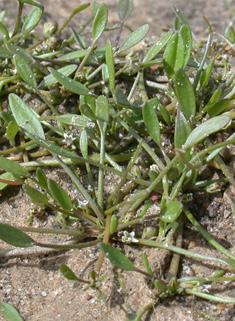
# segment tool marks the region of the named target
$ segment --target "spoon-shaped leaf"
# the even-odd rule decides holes
[[[108,39],[106,43],[106,63],[108,68],[108,72],[109,80],[110,89],[113,95],[115,88],[115,69],[114,62],[113,53],[110,40]]]
[[[136,271],[136,269],[131,261],[120,251],[107,244],[103,243],[99,243],[99,246],[101,250],[106,256],[110,261],[112,264],[119,268],[124,269],[122,270]]]
[[[137,44],[145,37],[149,30],[149,26],[150,25],[146,24],[141,27],[133,32],[124,40],[119,49],[118,52],[119,53],[128,49],[129,49]]]
[[[72,270],[67,266],[63,264],[60,266],[60,270],[64,277],[70,280],[78,280],[78,279]]]
[[[109,119],[109,105],[106,97],[101,95],[102,96],[99,96],[96,102],[96,111],[97,123],[99,127],[100,131],[104,133]]]
[[[15,308],[11,305],[5,302],[1,301],[0,302],[0,314],[9,321],[24,321],[23,319]]]
[[[179,31],[183,39],[184,47],[184,62],[182,68],[184,69],[186,66],[189,60],[191,54],[192,48],[192,33],[188,25],[183,25],[180,29],[180,31]]]
[[[160,213],[160,219],[165,222],[168,223],[172,223],[178,218],[181,213],[183,205],[178,201],[173,201],[163,206]]]
[[[131,0],[119,0],[118,7],[118,12],[119,18],[121,22],[125,21],[130,14],[131,14],[133,7],[133,1]]]
[[[175,77],[175,85],[176,95],[178,99],[179,103],[184,114],[188,120],[194,116],[196,111],[196,103],[195,94],[192,86],[186,74],[183,69],[179,68],[176,72]]]
[[[31,176],[29,172],[22,166],[16,162],[8,159],[1,156],[0,157],[0,168],[7,172],[20,176],[26,177],[30,177]]]
[[[203,140],[210,135],[216,132],[225,128],[230,124],[232,120],[231,116],[227,115],[219,115],[208,120],[201,124],[192,131],[188,137],[184,145],[183,146],[184,149],[191,147],[196,144]]]
[[[26,61],[30,63],[34,63],[35,62],[32,56],[24,49],[19,46],[18,46],[11,44],[6,44],[7,49],[14,55],[18,55],[20,56]]]
[[[178,107],[177,114],[175,120],[175,129],[174,142],[175,148],[182,148],[183,145],[186,141],[188,137],[191,132],[191,127],[188,121],[185,117],[183,112]]]
[[[34,188],[28,185],[25,185],[23,188],[26,194],[28,194],[30,196],[32,203],[37,204],[35,205],[41,206],[47,204],[48,204],[48,200],[47,196]]]
[[[56,70],[52,68],[48,68],[53,76],[57,79],[58,82],[60,83],[69,90],[74,93],[80,95],[89,95],[90,93],[89,89],[87,87],[80,83],[68,77],[67,77]]]
[[[36,243],[33,239],[23,232],[16,228],[6,224],[1,224],[0,222],[0,239],[1,239],[7,243],[17,247],[29,247],[35,245],[36,245]]]
[[[97,11],[92,28],[92,39],[93,43],[96,43],[104,31],[107,24],[108,13],[108,9],[107,5],[103,3],[103,4],[100,5]]]
[[[14,117],[18,125],[19,126],[25,130],[41,138],[45,138],[43,128],[35,112],[32,111],[24,102],[20,97],[12,93],[9,96],[9,103]]]
[[[77,69],[77,65],[73,64],[69,65],[68,65],[57,70],[59,72],[63,75],[68,76],[69,76]],[[51,74],[50,74],[46,76],[45,76],[43,80],[43,86],[51,86],[57,83],[58,82],[56,78]]]
[[[148,51],[143,60],[143,62],[147,63],[148,62],[152,60],[164,47],[167,43],[171,36],[172,36],[173,32],[174,31],[170,30],[159,39]]]
[[[14,55],[13,58],[16,68],[18,73],[25,82],[30,86],[34,88],[38,87],[37,86],[37,82],[32,70],[29,65],[25,59],[18,55]]]
[[[175,33],[169,40],[166,47],[163,57],[164,68],[169,79],[171,79],[174,77],[175,73],[178,68],[182,68],[184,64],[184,44],[182,35],[179,33]]]
[[[25,33],[33,29],[37,26],[41,19],[42,15],[42,9],[35,7],[27,17],[22,27],[22,31]]]
[[[162,145],[161,144],[160,130],[158,118],[154,109],[150,103],[148,102],[146,102],[143,106],[143,117],[146,128],[147,128],[150,135],[153,139],[158,145]]]
[[[49,179],[48,182],[48,187],[50,190],[52,195],[62,208],[67,211],[71,211],[71,210],[73,207],[72,203],[70,198],[63,188],[53,180]]]

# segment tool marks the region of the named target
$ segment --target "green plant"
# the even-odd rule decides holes
[[[180,254],[200,260],[218,262],[231,269],[235,270],[235,257],[210,236],[199,224],[187,205],[190,190],[192,197],[195,191],[212,192],[229,184],[235,187],[233,175],[221,156],[221,152],[226,146],[235,142],[235,136],[232,132],[235,114],[233,109],[234,87],[234,74],[227,79],[225,75],[218,74],[217,67],[229,68],[228,62],[217,63],[215,59],[222,55],[220,41],[228,41],[232,49],[231,35],[233,31],[231,24],[224,36],[214,34],[207,20],[209,34],[207,43],[194,43],[192,32],[183,13],[176,9],[175,30],[169,30],[143,54],[131,49],[146,36],[149,26],[145,25],[134,31],[117,47],[113,47],[109,39],[104,48],[97,48],[98,41],[107,31],[108,7],[94,2],[91,15],[84,27],[92,20],[92,40],[89,48],[83,36],[83,28],[77,31],[71,28],[71,37],[61,42],[57,37],[74,15],[86,9],[90,5],[84,4],[75,9],[65,24],[58,31],[55,25],[45,26],[43,36],[34,31],[41,21],[43,7],[39,2],[19,0],[19,13],[12,36],[4,25],[5,11],[1,15],[0,29],[2,34],[0,53],[1,64],[0,97],[9,101],[9,107],[0,110],[2,143],[8,144],[8,148],[0,151],[1,189],[11,185],[21,184],[24,191],[38,207],[53,209],[63,226],[60,231],[44,229],[18,228],[0,223],[0,239],[17,247],[30,247],[35,245],[46,248],[63,249],[83,248],[100,244],[100,255],[90,280],[79,279],[68,266],[61,265],[61,271],[68,279],[82,282],[98,290],[100,300],[106,296],[99,289],[106,276],[98,275],[106,253],[114,265],[122,269],[143,273],[158,291],[155,300],[136,315],[134,320],[139,320],[146,311],[162,300],[177,294],[191,294],[205,299],[228,303],[235,302],[234,298],[222,298],[204,292],[204,283],[234,281],[234,276],[224,276],[225,270],[216,275],[204,277],[177,278]],[[138,270],[124,254],[109,245],[113,240],[123,243],[133,243],[167,249],[177,254],[172,256],[169,281],[157,278],[149,266],[147,256],[142,256],[147,272]],[[182,236],[185,216],[207,241],[227,257],[222,259],[200,255],[186,250],[176,240]],[[68,193],[56,181],[47,178],[43,170],[43,166],[61,166],[79,193],[81,200],[71,199]],[[47,244],[37,242],[27,235],[26,231],[38,233],[62,233],[77,237],[73,244]],[[200,181],[199,169],[213,163],[224,176],[218,180]],[[73,93],[80,99],[74,113],[61,114],[57,107],[60,102],[66,100]],[[132,8],[132,1],[119,0],[120,33]],[[105,171],[121,177],[108,198],[104,192]],[[76,164],[84,164],[87,172],[90,188],[84,187],[76,170]],[[152,205],[151,193],[160,193],[160,214],[148,215]],[[37,95],[43,103],[41,109],[37,111],[28,106],[27,101],[33,95]],[[18,162],[8,159],[8,154],[24,151],[26,159]],[[135,236],[134,227],[138,225],[144,226],[151,219],[154,229],[147,229]],[[26,17],[21,16],[24,3],[32,4],[34,10]],[[219,132],[227,132],[227,139],[219,143],[211,138]],[[166,80],[165,84],[159,84],[157,80],[158,73],[164,73]],[[212,49],[212,37],[218,37],[218,46]],[[124,78],[129,80],[124,92],[121,87]],[[91,168],[95,168],[98,174],[97,185]],[[50,116],[43,114],[45,109],[50,109]],[[80,45],[81,50],[77,50],[73,43]],[[170,131],[170,136],[166,147],[165,141]],[[31,161],[42,156],[49,158]],[[150,69],[157,65],[157,72]],[[73,224],[73,228],[66,228]]]

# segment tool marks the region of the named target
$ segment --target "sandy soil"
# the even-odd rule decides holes
[[[67,264],[79,277],[88,278],[98,256],[98,250],[96,246],[89,249],[42,253],[0,259],[0,299],[11,304],[17,308],[25,321],[53,320],[62,321],[91,321],[126,320],[126,312],[130,309],[135,312],[154,299],[154,292],[144,278],[138,274],[130,272],[121,274],[126,287],[126,295],[122,293],[118,282],[119,270],[113,268],[107,260],[103,273],[109,273],[101,290],[107,295],[107,299],[103,301],[97,300],[97,293],[93,290],[83,291],[83,286],[69,281],[62,276],[59,270],[60,264]],[[205,36],[207,32],[206,27],[201,15],[205,15],[211,23],[215,31],[222,32],[232,18],[223,0],[208,0],[188,1],[180,0],[156,1],[152,0],[148,1],[135,0],[133,12],[127,22],[134,29],[146,23],[151,25],[149,36],[159,36],[162,29],[172,27],[174,19],[172,4],[183,11],[187,17],[195,34],[199,36]],[[179,320],[192,321],[207,320],[198,314],[198,309],[208,313],[223,321],[235,320],[235,311],[234,306],[219,306],[215,303],[189,297],[178,297],[158,304],[143,320],[147,321],[158,321]],[[222,193],[218,193],[213,199],[201,199],[199,195],[196,201],[195,212],[205,228],[228,249],[235,254],[234,244],[235,240],[233,220],[229,215],[224,216],[224,199]],[[20,226],[24,226],[31,212],[31,204],[29,198],[23,194],[20,189],[13,189],[5,193],[0,199],[0,222]],[[142,251],[146,253],[155,272],[161,274],[166,265],[168,252],[155,249],[125,245],[124,250],[128,257],[132,259],[137,268],[144,268],[141,257]],[[58,21],[60,25],[64,22],[74,8],[83,2],[75,0],[66,1],[60,0],[42,1],[45,6],[45,20],[54,19]],[[210,246],[188,225],[185,230],[184,238],[185,242],[191,241],[190,250],[212,256],[218,256],[217,252]],[[186,275],[188,270],[198,276],[207,276],[220,267],[204,263],[200,264],[194,260],[182,258],[182,267],[181,276]],[[47,211],[43,217],[35,217],[32,222],[33,227],[41,226],[59,228],[59,224],[54,219],[52,214]],[[48,168],[48,173],[70,191],[73,198],[78,197],[71,184],[61,170],[56,169],[51,172]],[[9,17],[8,24],[12,25],[16,13],[15,6],[17,1],[9,0],[0,2],[0,11],[6,9]],[[213,289],[216,293],[231,297],[235,297],[235,287],[232,283],[226,287],[219,285]],[[113,25],[119,21],[116,8],[117,1],[104,1],[110,7],[109,26]],[[33,235],[35,239],[57,243],[65,241],[66,237],[56,236],[49,237]],[[81,26],[87,16],[85,12],[74,19],[69,25],[76,28]],[[208,208],[212,201],[217,214],[208,216]],[[107,190],[113,188],[112,184],[113,178],[107,176]],[[10,247],[0,242],[2,250]],[[123,38],[128,34],[126,30],[122,36]],[[235,4],[233,0],[232,6],[235,12]]]

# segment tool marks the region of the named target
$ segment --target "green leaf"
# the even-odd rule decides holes
[[[126,107],[131,107],[131,105],[127,99],[127,98],[119,86],[117,86],[114,93],[114,97],[115,103]]]
[[[81,114],[89,119],[93,121],[96,121],[96,117],[91,108],[87,103],[82,103],[79,108],[80,108]]]
[[[186,141],[188,137],[191,132],[191,127],[183,112],[182,112],[179,107],[177,110],[177,114],[175,120],[175,127],[174,142],[175,148],[182,148],[183,145]]]
[[[196,102],[194,90],[186,74],[183,69],[179,68],[176,72],[175,77],[175,85],[176,95],[178,99],[179,103],[184,114],[188,120],[195,116],[196,108]]]
[[[164,48],[168,41],[171,37],[174,31],[170,30],[159,39],[148,51],[143,60],[144,63],[146,63],[150,61],[155,58],[158,53]]]
[[[93,43],[96,43],[104,31],[106,27],[107,23],[108,15],[108,9],[107,5],[103,3],[103,4],[100,5],[96,13],[96,16],[95,16],[92,28],[92,39]]]
[[[215,55],[210,61],[207,67],[202,73],[200,79],[200,81],[201,87],[205,88],[208,83],[209,79],[211,76],[212,71],[214,66],[215,60]]]
[[[51,73],[57,80],[60,83],[69,90],[74,93],[80,95],[87,95],[91,94],[88,88],[82,84],[72,79],[67,77],[59,72],[52,68],[48,68]]]
[[[59,72],[63,75],[68,76],[69,76],[77,69],[77,65],[73,64],[69,65],[68,65],[57,70]],[[47,86],[48,87],[56,84],[58,81],[52,74],[48,74],[50,75],[45,76],[43,82],[43,86]]]
[[[219,101],[214,104],[210,108],[209,107],[207,111],[210,117],[216,116],[217,115],[224,111],[229,104],[230,100],[228,99],[223,99]]]
[[[42,9],[35,7],[27,17],[23,24],[22,29],[23,33],[26,33],[33,29],[37,26],[41,19],[42,15]]]
[[[48,187],[50,190],[52,195],[61,207],[66,211],[70,212],[73,207],[72,203],[70,198],[63,188],[53,180],[49,179],[48,182]]]
[[[0,58],[6,59],[4,58],[10,59],[14,58],[13,57],[12,53],[6,48],[4,47],[0,47]]]
[[[107,244],[103,243],[99,243],[99,246],[102,252],[103,252],[113,265],[124,270],[132,271],[136,271],[136,269],[131,261],[120,251]]]
[[[14,55],[17,55],[24,59],[26,61],[30,63],[34,63],[35,62],[32,56],[24,49],[19,46],[18,46],[11,44],[7,44],[5,45],[10,52]]]
[[[96,111],[97,123],[101,132],[105,132],[109,118],[109,106],[107,98],[104,96],[102,95],[98,97],[96,101]]]
[[[44,186],[45,187],[47,187],[47,179],[45,174],[41,168],[39,166],[36,171],[36,176],[40,184]]]
[[[109,80],[110,90],[112,94],[114,94],[115,86],[115,69],[114,62],[113,53],[111,45],[111,41],[108,39],[106,43],[106,63],[108,68]]]
[[[3,37],[3,43],[4,43],[9,40],[9,35],[8,30],[2,22],[0,20],[0,32],[2,33]]]
[[[178,201],[173,201],[169,203],[165,205],[164,205],[160,212],[160,219],[165,222],[168,223],[173,223],[178,218],[182,211],[182,204]]]
[[[149,30],[149,26],[150,25],[146,24],[144,25],[130,34],[123,42],[120,47],[117,53],[119,53],[121,52],[129,49],[137,44],[145,37]]]
[[[33,239],[23,232],[16,228],[12,226],[5,224],[0,223],[0,239],[1,239],[5,242],[17,247],[29,247],[35,245],[36,243]]]
[[[219,115],[208,120],[201,124],[192,131],[188,137],[183,147],[185,149],[189,148],[203,140],[210,135],[220,130],[224,129],[230,124],[232,120],[231,116],[227,115]]]
[[[0,179],[8,181],[14,181],[16,179],[14,175],[12,173],[6,172],[0,175]],[[5,183],[4,183],[0,181],[0,190],[2,190],[8,186],[11,184]]]
[[[22,166],[16,162],[8,159],[1,156],[0,157],[0,168],[7,172],[20,176],[27,177],[31,177],[30,173]]]
[[[37,86],[37,82],[32,70],[29,65],[25,59],[18,55],[14,55],[13,58],[17,71],[21,78],[30,86],[34,88],[38,87]]]
[[[31,200],[34,204],[39,205],[39,206],[48,204],[48,200],[47,196],[34,188],[28,185],[24,185],[26,186],[23,186],[23,190],[24,190],[26,194],[30,196]]]
[[[69,280],[78,280],[78,279],[71,269],[67,266],[63,264],[60,266],[60,270],[64,277],[68,279]]]
[[[143,105],[142,109],[144,122],[146,127],[148,130],[149,134],[155,142],[159,145],[161,145],[161,140],[159,123],[158,118],[156,114],[156,112],[152,106],[149,102],[147,102]]]
[[[184,47],[184,62],[182,66],[183,70],[186,67],[190,57],[192,49],[192,33],[188,25],[183,25],[180,29],[179,33],[180,33],[183,39]]]
[[[0,311],[1,315],[9,321],[24,321],[23,319],[15,308],[11,305],[5,302],[1,301],[0,302]]]
[[[45,137],[44,133],[43,128],[35,112],[32,111],[24,102],[20,97],[12,93],[9,96],[9,102],[12,113],[18,125],[18,126],[39,137],[44,139]]]
[[[18,132],[19,128],[16,122],[14,121],[10,121],[12,122],[9,122],[6,128],[6,132],[5,137],[9,140],[11,141],[15,139],[15,137]]]
[[[131,0],[119,0],[118,7],[118,12],[119,18],[121,22],[124,22],[131,13],[133,8],[133,1]]]
[[[65,115],[55,116],[50,118],[53,119],[57,120],[62,123],[64,123],[70,125],[84,127],[89,127],[89,119],[83,116],[75,114],[63,114]]]
[[[184,49],[185,49],[182,35],[179,33],[175,33],[169,40],[166,47],[163,57],[164,68],[169,79],[171,79],[174,77],[175,73],[178,68],[182,68],[184,65]]]

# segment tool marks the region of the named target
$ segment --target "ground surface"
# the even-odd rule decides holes
[[[59,266],[66,263],[78,276],[86,278],[92,269],[97,258],[97,247],[91,249],[55,252],[8,258],[0,258],[0,299],[13,305],[19,310],[25,321],[54,320],[63,321],[126,320],[125,312],[130,308],[135,312],[148,303],[153,299],[154,293],[149,287],[145,279],[135,273],[121,273],[126,287],[126,297],[121,293],[117,278],[119,271],[113,268],[108,261],[104,271],[109,273],[102,290],[109,298],[104,301],[99,301],[94,290],[83,291],[83,286],[70,282],[63,277],[59,271]],[[222,32],[227,24],[231,21],[231,14],[227,9],[224,1],[218,0],[181,1],[177,0],[159,1],[153,0],[147,1],[135,0],[133,13],[127,22],[133,29],[150,22],[151,27],[149,35],[160,36],[162,28],[173,27],[174,15],[172,8],[172,4],[184,12],[190,22],[192,29],[198,37],[206,35],[206,27],[200,15],[205,15],[212,24],[215,31]],[[151,313],[142,320],[154,321],[183,320],[188,321],[207,320],[198,314],[197,309],[205,311],[223,321],[235,320],[235,310],[233,306],[220,306],[214,303],[201,300],[190,297],[185,298],[177,297],[158,305]],[[232,216],[224,212],[224,193],[219,193],[212,199],[202,199],[200,195],[195,200],[195,213],[205,228],[230,251],[235,254],[235,237]],[[1,222],[20,226],[24,226],[30,214],[31,206],[29,199],[18,189],[1,197],[0,218]],[[45,10],[45,20],[52,19],[57,20],[60,24],[65,21],[71,11],[82,2],[77,0],[64,1],[54,0],[48,1],[44,0]],[[184,236],[185,240],[191,241],[189,249],[211,256],[217,256],[216,251],[200,238],[196,232],[187,227]],[[182,276],[188,271],[198,276],[206,276],[219,268],[208,264],[199,264],[195,261],[182,259]],[[153,270],[160,273],[164,269],[168,254],[166,250],[144,249],[149,259]],[[141,258],[142,249],[137,246],[130,246],[125,245],[125,252],[138,269],[143,266]],[[61,170],[56,169],[51,172],[48,168],[48,173],[70,191],[73,198],[77,197],[76,192]],[[41,218],[34,218],[31,226],[59,227],[49,212]],[[16,13],[16,1],[9,0],[0,2],[0,11],[7,9],[9,20],[11,26]],[[104,1],[110,8],[109,25],[114,25],[118,20],[116,7],[118,1]],[[225,288],[219,285],[214,290],[231,297],[235,297],[235,287],[232,283]],[[79,28],[86,18],[83,14],[73,20],[70,25]],[[56,243],[63,242],[65,238],[52,236],[50,240]],[[107,177],[107,191],[112,188],[113,177]],[[10,248],[5,244],[1,243],[1,248]],[[50,238],[41,237],[44,243]]]

